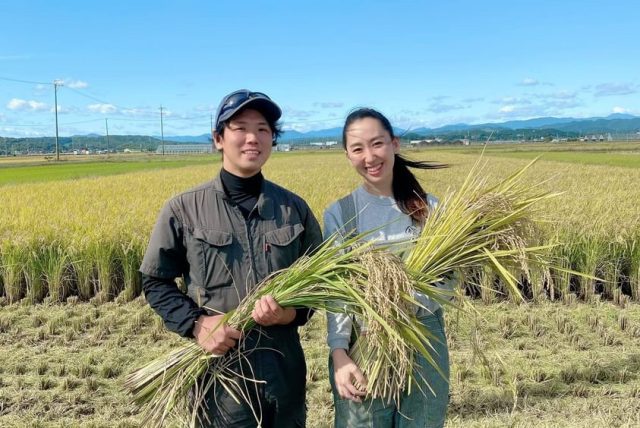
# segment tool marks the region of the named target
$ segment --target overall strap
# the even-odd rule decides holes
[[[352,194],[350,194],[338,200],[341,212],[342,222],[343,222],[342,231],[341,231],[346,239],[353,237],[358,234],[357,228],[357,224],[355,204],[354,198]]]

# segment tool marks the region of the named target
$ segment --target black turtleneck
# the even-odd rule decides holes
[[[237,176],[227,171],[223,167],[220,174],[221,179],[226,195],[238,205],[246,219],[258,200],[264,179],[263,175],[260,171],[255,175],[251,177],[245,178]]]

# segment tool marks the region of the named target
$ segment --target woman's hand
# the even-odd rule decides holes
[[[295,318],[296,314],[296,310],[290,307],[284,308],[280,306],[272,296],[268,295],[258,300],[255,304],[254,310],[252,312],[252,316],[256,323],[263,326],[284,325],[291,323]]]
[[[334,380],[338,394],[341,398],[350,400],[355,402],[362,403],[361,397],[366,395],[365,387],[367,382],[362,372],[347,354],[346,350],[342,349],[335,349],[332,353],[333,364],[334,368]]]
[[[210,316],[202,315],[197,319],[193,330],[193,334],[198,344],[206,351],[215,355],[224,355],[230,349],[236,345],[236,341],[241,337],[241,332],[232,328],[226,324],[222,324],[223,315]]]

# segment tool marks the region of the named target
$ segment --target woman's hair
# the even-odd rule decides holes
[[[415,176],[408,168],[425,169],[438,169],[447,167],[449,165],[425,161],[416,161],[410,160],[398,154],[394,154],[394,162],[392,184],[392,188],[393,196],[402,212],[410,216],[415,220],[421,223],[425,221],[429,209],[426,198],[426,193]],[[342,144],[346,151],[347,135],[348,128],[356,121],[367,118],[372,118],[378,120],[384,129],[388,132],[391,139],[395,138],[394,132],[390,122],[383,114],[378,111],[371,108],[358,108],[350,113],[346,118],[342,133]]]

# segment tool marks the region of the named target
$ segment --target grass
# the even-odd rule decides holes
[[[601,165],[617,167],[640,168],[640,142],[636,141],[631,142],[601,143],[543,143],[489,144],[484,151],[487,155],[507,158],[524,159],[532,159],[539,156],[545,161],[572,163],[588,165]],[[482,146],[467,147],[453,146],[444,150],[468,154],[478,154]]]
[[[640,422],[640,356],[636,353],[640,343],[640,305],[632,304],[623,309],[608,302],[563,304],[553,303],[518,305],[507,303],[486,305],[477,301],[473,304],[480,316],[469,314],[446,319],[452,363],[451,396],[447,427],[569,426],[586,427],[637,426]],[[50,426],[87,427],[137,427],[141,417],[133,411],[122,388],[124,377],[132,369],[177,346],[182,340],[157,325],[157,317],[140,298],[125,304],[108,303],[99,305],[89,303],[28,305],[20,303],[1,307],[0,313],[0,377],[0,427]],[[308,427],[332,427],[333,407],[327,376],[327,350],[323,315],[318,313],[301,332],[308,368]],[[49,325],[57,325],[56,333],[38,334]],[[626,317],[625,329],[620,327],[620,314]],[[68,331],[75,332],[71,338],[65,337]]]
[[[587,165],[604,165],[617,167],[636,168],[640,168],[640,152],[626,153],[602,153],[598,152],[594,153],[586,152],[538,152],[532,151],[530,152],[517,152],[491,153],[492,156],[498,156],[510,158],[531,159],[541,155],[543,160],[567,163],[577,163]]]
[[[150,155],[145,157],[138,156],[128,160],[122,156],[118,156],[111,159],[106,159],[102,157],[91,160],[73,161],[74,160],[42,163],[38,161],[9,163],[0,163],[0,186],[7,185],[16,185],[26,183],[45,182],[67,180],[72,180],[89,177],[96,177],[123,174],[147,170],[157,170],[177,168],[196,165],[210,164],[217,156],[213,155],[209,156],[189,157],[163,157]]]

